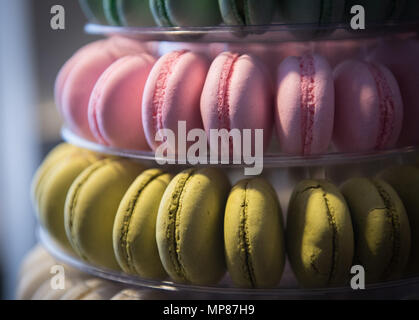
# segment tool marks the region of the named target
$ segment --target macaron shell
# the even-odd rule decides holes
[[[156,237],[160,258],[166,271],[175,282],[190,283],[201,285],[208,285],[217,283],[225,272],[224,244],[223,239],[223,219],[225,204],[230,185],[228,180],[223,173],[213,168],[198,169],[188,169],[177,175],[169,184],[162,198],[157,216],[156,229]]]
[[[79,0],[79,3],[82,10],[90,22],[102,24],[106,24],[107,22],[104,11],[102,0]]]
[[[287,253],[294,272],[300,284],[305,287],[326,287],[343,285],[349,278],[349,270],[351,266],[354,249],[354,242],[351,218],[345,199],[336,187],[327,181],[305,180],[297,185],[291,197],[288,210],[286,234]]]
[[[255,130],[258,129],[263,129],[263,141],[265,151],[271,138],[273,121],[272,116],[272,93],[270,83],[267,75],[260,61],[249,55],[240,55],[229,52],[223,52],[213,62],[209,70],[201,96],[201,115],[208,138],[210,129],[231,129],[235,128],[240,130],[247,129]],[[224,103],[220,109],[220,97]]]
[[[286,23],[299,23],[303,24],[306,23],[329,24],[338,22],[342,22],[344,10],[345,2],[344,0],[293,0],[291,1],[281,1],[279,4],[279,13],[282,21]]]
[[[276,195],[269,184],[260,178],[248,180],[243,180],[234,186],[227,201],[224,222],[224,232],[226,259],[228,270],[235,284],[241,287],[255,288],[273,287],[278,283],[282,275],[285,261],[285,254],[282,215]]]
[[[419,233],[416,231],[419,230],[419,199],[417,195],[417,191],[419,187],[419,169],[412,166],[394,166],[396,167],[391,167],[379,173],[378,177],[384,180],[392,186],[399,196],[403,203],[407,214],[411,231],[411,247],[409,260],[405,270],[406,274],[411,275],[419,273],[419,252],[418,248],[419,240]]]
[[[198,1],[194,0],[165,0],[165,4],[170,21],[172,21],[174,25],[179,26],[199,27],[200,26],[217,26],[221,21],[221,17],[217,1],[213,0],[202,0]]]
[[[382,280],[386,280],[397,279],[402,273],[408,261],[410,248],[410,231],[409,222],[403,204],[394,189],[384,181],[379,179],[353,178],[344,183],[341,188],[350,209],[354,228],[356,245],[355,250],[355,261],[363,266],[366,272],[366,282],[371,283]]]
[[[142,166],[126,160],[106,159],[97,162],[83,171],[73,183],[68,193],[65,205],[65,228],[67,236],[71,244],[80,257],[89,262],[110,269],[119,270],[119,266],[115,258],[112,241],[112,232],[114,220],[119,204],[124,194],[137,175],[143,170]]]
[[[403,105],[398,85],[394,77],[388,69],[381,65],[375,64],[375,68],[381,73],[382,77],[380,81],[385,89],[383,94],[391,99],[392,103],[385,103],[386,110],[382,109],[382,97],[377,86],[377,82],[369,67],[366,63],[354,60],[348,60],[337,66],[334,71],[335,85],[335,95],[336,99],[334,133],[333,141],[338,150],[347,152],[366,151],[377,149],[384,149],[394,147],[399,137],[402,126],[403,116]],[[383,142],[380,130],[384,126],[387,133],[387,138]],[[382,119],[386,119],[385,123],[386,124],[382,124]]]
[[[268,25],[272,20],[275,10],[275,1],[271,0],[260,1],[254,0],[239,1],[235,0],[219,0],[219,4],[221,13],[224,21],[227,25]]]
[[[113,244],[116,257],[119,264],[124,271],[131,274],[137,274],[144,278],[157,279],[164,279],[167,275],[161,263],[157,247],[156,238],[156,222],[157,214],[161,198],[172,177],[172,176],[158,169],[150,169],[143,172],[132,184],[124,196],[121,202],[116,215],[113,230]]]
[[[152,14],[155,21],[158,26],[163,27],[173,27],[174,23],[171,21],[167,11],[166,4],[165,0],[149,0],[149,3]]]
[[[118,15],[122,25],[127,26],[154,26],[156,25],[151,12],[149,5],[149,0],[116,0],[116,4]]]
[[[155,60],[149,55],[144,54],[136,56],[126,56],[119,59],[106,69],[95,85],[90,98],[88,112],[90,128],[98,142],[111,146],[128,149],[145,150],[149,149],[146,141],[142,124],[142,115],[141,111],[142,101],[142,95],[147,77]]]
[[[64,159],[51,170],[45,178],[43,189],[39,196],[39,219],[42,225],[52,237],[54,239],[67,250],[72,250],[65,233],[64,224],[64,206],[67,193],[72,183],[83,170],[98,160],[98,157],[91,153],[83,153],[79,153],[70,155]]]
[[[155,140],[157,129],[170,129],[176,134],[178,131],[178,121],[186,121],[186,131],[197,128],[202,128],[202,122],[200,112],[200,98],[209,66],[207,59],[203,56],[192,52],[175,51],[161,57],[156,63],[152,69],[147,80],[144,91],[143,100],[142,116],[146,139],[150,147],[154,150],[162,143]],[[159,106],[158,110],[155,109]]]
[[[322,57],[318,55],[306,55],[300,58],[298,57],[288,57],[281,64],[278,71],[278,84],[276,101],[275,118],[277,134],[279,138],[281,150],[287,154],[302,155],[306,155],[322,153],[326,152],[330,144],[333,132],[334,110],[334,88],[332,71],[327,61]],[[303,109],[303,102],[306,96],[309,99]]]
[[[117,0],[103,0],[103,4],[105,15],[107,22],[111,25],[117,26],[121,24],[117,10],[116,1]]]

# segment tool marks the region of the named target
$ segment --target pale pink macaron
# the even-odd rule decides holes
[[[330,144],[333,132],[334,110],[334,89],[332,69],[326,59],[319,55],[307,54],[299,57],[292,56],[285,59],[280,65],[278,71],[278,78],[276,104],[276,125],[277,133],[281,149],[285,154],[300,155],[308,155],[326,153]]]
[[[117,37],[112,37],[108,39],[99,41],[97,44],[92,44],[87,48],[78,51],[76,55],[71,58],[68,63],[64,65],[57,78],[55,86],[56,90],[55,94],[59,110],[69,128],[77,134],[88,139],[95,140],[89,128],[87,110],[91,92],[96,82],[100,76],[106,69],[110,65],[119,58],[127,55],[140,53],[145,51],[144,45],[137,41],[132,39]]]
[[[242,131],[244,129],[251,129],[253,135],[256,129],[263,129],[263,144],[264,150],[266,150],[272,135],[273,118],[273,89],[265,68],[259,60],[251,55],[228,52],[222,52],[213,62],[207,76],[201,98],[201,113],[204,126],[209,139],[211,129],[238,129]]]
[[[100,77],[94,87],[90,98],[88,110],[88,118],[91,131],[98,142],[102,144],[126,149],[149,150],[142,124],[142,99],[145,83],[151,69],[155,62],[154,58],[147,54],[140,54],[120,58],[110,65]]]
[[[418,97],[419,85],[419,65],[418,61],[419,53],[419,40],[413,39],[406,39],[400,40],[394,39],[381,42],[375,50],[372,51],[368,58],[372,62],[376,61],[381,63],[391,70],[398,82],[402,97],[404,108],[404,116],[403,127],[399,138],[398,145],[402,146],[413,145],[419,145],[419,132],[418,128],[419,118],[419,101]]]
[[[191,129],[202,128],[202,122],[200,112],[200,99],[202,90],[209,67],[209,63],[206,57],[200,54],[184,50],[167,53],[161,57],[155,64],[150,73],[145,86],[143,98],[142,117],[145,134],[149,146],[154,150],[164,141],[163,129],[168,129],[173,132],[177,141],[178,133],[178,125],[179,121],[185,121],[186,125],[186,135]],[[168,140],[167,144],[171,152],[176,152],[175,148]]]
[[[403,104],[398,84],[391,71],[382,65],[355,60],[347,60],[338,65],[334,70],[336,103],[335,112],[334,137],[333,138],[334,144],[339,151],[346,152],[357,152],[387,149],[395,146],[402,128],[403,116]]]

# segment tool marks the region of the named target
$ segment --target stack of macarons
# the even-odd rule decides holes
[[[417,72],[408,65],[418,51],[419,46],[417,40],[407,40],[405,44],[395,43],[405,62],[398,62],[383,53],[384,48],[378,47],[367,60],[351,59],[342,61],[333,70],[326,58],[318,54],[306,52],[298,56],[287,57],[277,67],[275,87],[264,61],[252,54],[242,54],[231,51],[220,52],[211,63],[209,57],[193,49],[169,51],[158,59],[146,52],[147,46],[134,40],[114,37],[93,43],[79,50],[62,68],[57,78],[55,89],[56,102],[67,126],[78,135],[106,146],[132,150],[156,150],[165,139],[162,129],[170,129],[177,136],[179,123],[184,120],[187,134],[192,129],[205,129],[209,141],[211,129],[263,130],[263,150],[268,150],[274,126],[279,142],[279,149],[271,149],[270,152],[306,156],[332,152],[358,152],[375,151],[419,143],[412,127],[419,118],[419,108],[414,97],[414,85],[417,81]],[[173,152],[179,151],[173,146]]]
[[[109,158],[66,144],[61,144],[52,151],[38,170],[33,181],[32,195],[41,225],[58,244],[70,254],[76,255],[87,262],[105,268],[119,271],[149,279],[163,280],[169,277],[176,282],[209,285],[218,283],[228,270],[236,286],[254,288],[275,286],[281,279],[285,258],[282,215],[277,195],[271,185],[262,178],[248,179],[239,182],[231,189],[230,181],[222,171],[214,168],[191,168],[174,175],[160,169],[146,168],[139,163],[119,158]]]
[[[32,193],[40,222],[54,240],[69,252],[94,265],[148,279],[161,280],[169,278],[175,282],[202,285],[218,284],[227,271],[234,285],[245,288],[262,288],[275,287],[280,281],[283,272],[286,252],[299,283],[305,287],[325,287],[345,285],[350,275],[350,266],[360,263],[365,269],[367,283],[397,279],[404,275],[418,274],[419,270],[415,231],[419,224],[418,214],[419,206],[415,192],[419,187],[419,169],[410,165],[388,168],[373,178],[352,178],[337,187],[330,182],[321,180],[304,180],[297,185],[289,202],[285,232],[281,209],[276,192],[267,180],[262,178],[242,179],[231,188],[230,181],[222,171],[212,167],[187,169],[173,174],[160,169],[152,168],[122,158],[108,158],[62,143],[51,152],[35,176]]]
[[[104,0],[79,0],[82,9],[89,21],[96,23],[122,26],[153,27],[157,26],[166,27],[186,27],[217,26],[221,24],[235,26],[262,25],[266,26],[272,23],[305,24],[313,24],[322,26],[349,21],[352,16],[350,10],[353,5],[363,5],[367,13],[367,23],[382,23],[389,20],[407,21],[419,18],[417,1],[413,0],[402,1],[380,0],[367,1],[337,0],[331,1],[323,0],[228,0]]]

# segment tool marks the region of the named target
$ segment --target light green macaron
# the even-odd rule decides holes
[[[399,166],[391,167],[379,173],[378,177],[384,180],[392,186],[398,194],[404,205],[408,218],[411,231],[411,244],[409,261],[405,271],[407,275],[415,274],[419,274],[419,231],[419,219],[419,169],[413,166],[403,165],[405,166]]]
[[[351,218],[346,202],[338,188],[328,181],[320,180],[303,180],[296,187],[291,197],[288,210],[286,233],[286,243],[287,251],[292,268],[300,284],[304,287],[324,287],[339,286],[345,284],[349,278],[354,249],[354,239]]]
[[[285,250],[282,215],[278,199],[271,185],[265,180],[260,178],[242,180],[233,187],[227,201],[224,222],[224,235],[226,260],[229,273],[233,281],[237,286],[247,288],[259,288],[274,287],[281,279],[285,261]]]
[[[352,218],[355,236],[355,263],[363,266],[365,270],[365,279],[367,283],[371,283],[385,280],[396,279],[400,277],[407,263],[410,249],[410,229],[408,219],[403,204],[395,190],[391,186],[381,179],[354,178],[347,181],[341,186],[341,190],[345,197],[349,206]]]
[[[118,209],[115,220],[113,230],[113,244],[117,260],[123,271],[132,274],[137,274],[144,278],[159,279],[165,278],[167,275],[161,263],[157,247],[156,238],[156,220],[161,198],[171,179],[172,175],[165,172],[159,169],[149,169],[140,174],[130,187],[124,196]]]
[[[230,186],[228,179],[222,172],[214,168],[193,169],[192,168],[179,173],[169,184],[162,198],[157,216],[156,231],[156,237],[159,254],[164,268],[171,278],[176,282],[206,285],[217,283],[225,273],[225,266],[223,232],[224,209]]]
[[[128,160],[116,159],[106,159],[97,162],[86,169],[78,176],[71,186],[66,199],[65,208],[65,228],[67,236],[73,248],[78,255],[85,260],[90,263],[107,268],[120,270],[119,266],[116,260],[113,248],[112,235],[114,220],[120,203],[125,193],[131,184],[143,169],[141,165]]]

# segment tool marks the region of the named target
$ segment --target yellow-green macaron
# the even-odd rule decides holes
[[[131,274],[137,274],[144,278],[159,279],[165,278],[167,275],[161,263],[157,247],[156,238],[156,222],[157,214],[161,199],[172,177],[172,175],[159,169],[148,169],[140,174],[130,187],[124,196],[119,206],[115,219],[113,230],[113,244],[117,260],[122,270]]]
[[[248,288],[259,288],[274,287],[281,279],[285,261],[285,249],[283,229],[282,213],[277,196],[270,183],[261,178],[241,180],[233,187],[227,201],[224,222],[224,233],[226,260],[229,273],[236,286]]]
[[[327,287],[343,285],[349,278],[354,249],[354,239],[351,218],[346,201],[336,186],[326,180],[303,180],[296,187],[291,197],[288,211],[286,233],[286,244],[288,256],[293,270],[300,284],[304,287]]]
[[[341,190],[347,201],[351,213],[355,236],[355,263],[363,266],[365,270],[365,279],[367,283],[373,283],[379,281],[395,279],[399,278],[404,270],[408,261],[410,248],[410,226],[404,206],[397,193],[391,186],[381,179],[357,178],[352,178],[347,181],[341,186]]]
[[[67,236],[73,248],[78,255],[85,260],[90,263],[107,268],[119,270],[119,266],[116,260],[113,248],[112,237],[112,233],[115,216],[122,198],[130,185],[144,168],[140,164],[127,160],[113,158],[99,161],[85,169],[75,180],[70,188],[66,199],[65,208],[65,228]]]
[[[156,237],[159,254],[164,268],[171,278],[176,282],[206,285],[217,283],[225,273],[225,265],[223,231],[223,222],[225,205],[230,187],[229,179],[220,171],[214,168],[205,168],[201,169],[193,168],[179,173],[169,184],[162,198],[157,216],[156,231]]]

